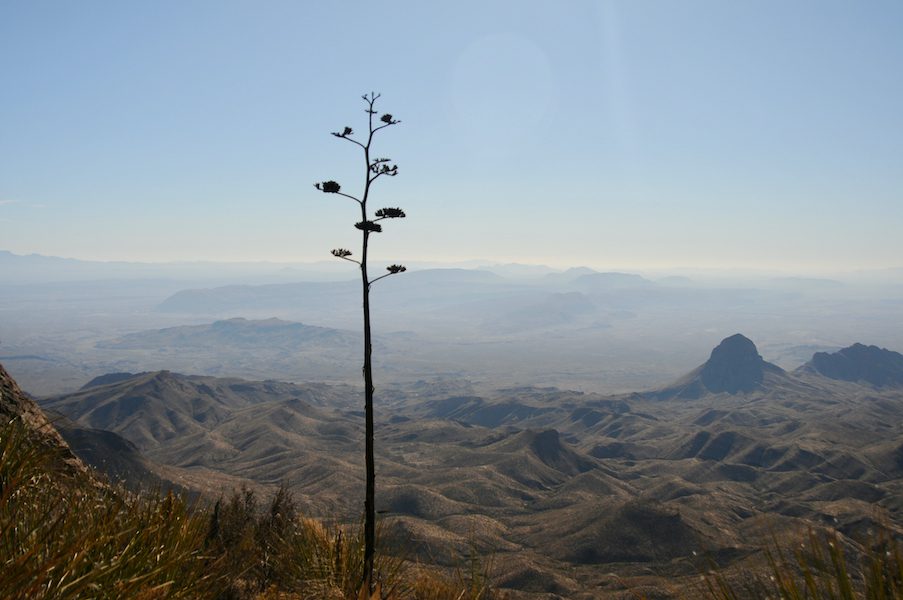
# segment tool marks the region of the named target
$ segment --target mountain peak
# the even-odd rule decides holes
[[[702,383],[708,391],[715,393],[724,392],[732,394],[751,391],[760,386],[767,370],[780,369],[768,363],[762,358],[753,342],[741,334],[737,333],[724,339],[712,352],[710,358],[702,367],[700,374]]]
[[[761,358],[754,343],[748,338],[740,333],[736,333],[722,340],[713,350],[711,354],[713,358],[717,355],[731,355],[729,354],[755,356]]]
[[[862,381],[878,387],[893,386],[903,386],[903,354],[872,345],[867,346],[860,343],[855,343],[834,353],[820,352],[815,353],[812,358],[801,370],[812,372],[832,379],[855,382]]]
[[[754,343],[748,338],[738,333],[725,338],[712,350],[709,360],[683,378],[666,388],[654,393],[659,397],[672,397],[697,398],[709,393],[715,394],[722,393],[735,394],[749,392],[762,388],[768,373],[783,375],[784,371],[779,367],[764,360],[759,353]]]

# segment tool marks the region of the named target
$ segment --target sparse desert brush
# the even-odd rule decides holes
[[[365,570],[365,536],[363,527],[311,519],[300,514],[290,492],[281,486],[267,505],[260,506],[253,491],[243,489],[216,503],[211,513],[207,542],[210,551],[217,556],[232,577],[224,598],[282,599],[353,600],[376,598],[384,600],[487,600],[491,597],[487,564],[474,553],[457,569],[450,573],[409,561],[402,555],[376,552],[374,565],[375,585],[372,595],[362,583]],[[382,537],[382,527],[377,526],[377,541]]]
[[[339,599],[379,598],[389,600],[487,600],[492,597],[488,572],[490,565],[475,554],[469,556],[463,565],[451,571],[438,569],[409,560],[403,555],[376,552],[374,570],[376,577],[374,593],[370,594],[361,582],[365,567],[365,539],[363,527],[331,524],[308,518],[298,518],[290,529],[282,530],[274,565],[281,582],[280,588],[295,591],[302,597],[328,600]],[[382,537],[382,524],[378,522],[376,530],[377,544]]]
[[[903,554],[899,541],[884,533],[877,533],[874,539],[866,540],[864,551],[855,553],[845,550],[842,538],[834,531],[819,534],[810,530],[807,540],[790,548],[775,541],[765,552],[769,567],[767,574],[745,573],[743,578],[729,580],[723,573],[712,571],[702,576],[707,597],[717,600],[774,599],[789,600],[893,600],[903,598]]]

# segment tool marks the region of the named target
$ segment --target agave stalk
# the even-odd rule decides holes
[[[353,225],[362,235],[360,260],[354,259],[351,251],[344,248],[333,249],[330,253],[337,258],[358,264],[361,275],[363,310],[363,331],[364,359],[362,368],[365,392],[365,459],[366,481],[364,532],[364,558],[362,588],[372,593],[374,589],[375,523],[375,479],[373,402],[372,347],[370,305],[370,289],[377,280],[406,271],[404,265],[394,264],[387,267],[387,273],[371,279],[368,270],[368,256],[370,235],[383,232],[379,221],[406,217],[404,211],[399,208],[383,208],[376,210],[371,220],[368,209],[371,187],[382,176],[395,177],[399,169],[389,158],[371,157],[371,146],[376,132],[401,122],[388,113],[383,114],[376,120],[377,111],[373,108],[380,95],[372,92],[363,96],[368,116],[368,130],[363,140],[355,139],[353,129],[347,126],[340,132],[332,132],[334,136],[359,146],[363,152],[365,175],[361,197],[343,192],[340,183],[331,180],[314,184],[322,192],[340,195],[356,202],[360,209],[361,220]]]

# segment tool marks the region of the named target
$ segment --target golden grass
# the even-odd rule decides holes
[[[136,598],[141,600],[172,599],[260,600],[279,599],[366,599],[360,588],[363,565],[363,540],[359,527],[326,524],[300,516],[288,490],[282,489],[263,507],[251,491],[242,490],[210,507],[191,506],[173,493],[130,494],[124,490],[65,475],[60,470],[59,451],[42,444],[16,419],[0,424],[0,599]],[[490,588],[485,566],[474,557],[467,568],[448,575],[385,553],[377,555],[379,598],[409,600],[485,600],[496,597]]]
[[[903,555],[899,542],[888,535],[878,534],[875,539],[866,541],[865,550],[852,556],[852,546],[845,550],[842,538],[835,532],[831,531],[820,534],[810,530],[807,540],[791,548],[782,547],[776,540],[765,552],[769,570],[764,574],[746,573],[741,581],[727,579],[722,573],[711,571],[703,576],[704,590],[707,596],[714,600],[778,599],[783,600],[890,600],[903,599]]]
[[[84,481],[59,476],[57,470],[60,463],[53,450],[33,439],[28,430],[16,420],[3,425],[0,439],[0,598],[123,598],[190,598],[215,596],[218,582],[216,569],[209,569],[216,560],[202,552],[207,527],[203,514],[192,512],[184,501],[171,495],[135,497]]]

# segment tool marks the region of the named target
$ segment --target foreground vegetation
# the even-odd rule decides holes
[[[0,598],[96,598],[260,600],[313,598],[334,600],[367,598],[360,588],[364,569],[364,543],[360,528],[326,524],[302,516],[288,491],[282,488],[267,502],[261,503],[252,491],[242,490],[210,506],[192,506],[175,494],[133,494],[98,483],[62,468],[60,451],[39,441],[17,419],[0,424]],[[774,599],[801,600],[887,600],[903,598],[903,551],[898,541],[886,536],[873,540],[864,552],[856,550],[835,533],[810,533],[808,539],[790,548],[776,542],[764,553],[769,566],[760,573],[710,570],[703,574],[695,592],[683,597],[717,600]],[[379,574],[377,597],[394,599],[453,600],[488,600],[499,596],[490,586],[486,566],[475,560],[462,560],[463,568],[443,573],[397,556],[378,552],[374,571]]]
[[[267,505],[260,505],[252,492],[242,491],[209,507],[188,505],[185,500],[172,494],[132,494],[62,471],[60,451],[43,443],[16,419],[0,425],[0,597],[7,599],[122,598],[150,599],[169,598],[236,600],[274,598],[357,598],[363,574],[363,543],[359,528],[326,525],[300,516],[288,491],[280,490]],[[394,556],[377,555],[378,588],[383,598],[438,600],[481,600],[493,597],[484,570],[477,565],[450,573],[440,573]]]
[[[786,600],[893,600],[903,598],[903,555],[899,542],[888,536],[878,535],[863,552],[851,547],[845,550],[843,541],[836,532],[828,531],[821,534],[811,530],[806,540],[789,549],[776,542],[765,553],[769,568],[764,574],[745,573],[732,577],[712,570],[703,577],[705,595],[714,600],[775,599]]]

